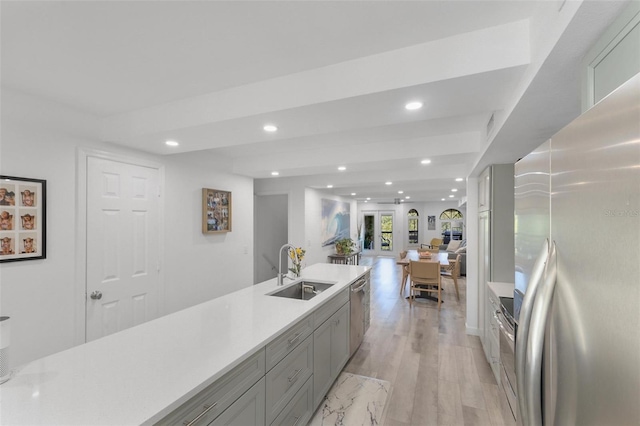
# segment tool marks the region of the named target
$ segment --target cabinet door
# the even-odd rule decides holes
[[[349,329],[349,305],[347,302],[341,309],[337,311],[331,319],[332,322],[331,327],[331,372],[332,382],[336,379],[349,358],[349,346],[350,342]]]
[[[315,330],[314,335],[314,358],[313,381],[313,395],[314,407],[318,406],[328,391],[332,383],[331,352],[332,318],[331,317]]]
[[[339,374],[349,358],[350,339],[349,336],[349,303],[346,303],[314,332],[314,360],[313,395],[314,407],[318,406]]]
[[[263,378],[251,388],[241,397],[222,413],[217,419],[210,423],[210,425],[217,426],[235,425],[240,426],[252,425],[263,426],[266,424],[265,417],[265,379]]]

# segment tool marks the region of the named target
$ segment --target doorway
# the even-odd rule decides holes
[[[363,211],[364,235],[364,251],[370,254],[381,254],[379,255],[389,254],[394,251],[394,211]]]
[[[276,277],[278,270],[279,249],[288,242],[288,195],[284,194],[276,195],[256,195],[254,201],[254,239],[255,243],[254,262],[254,284],[256,284]],[[286,263],[288,259],[284,258],[283,267],[286,272]]]

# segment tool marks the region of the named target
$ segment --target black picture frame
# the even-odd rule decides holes
[[[46,180],[22,177],[0,175],[0,263],[33,260],[46,259]]]

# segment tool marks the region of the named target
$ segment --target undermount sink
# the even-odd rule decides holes
[[[302,281],[270,294],[268,295],[273,296],[282,297],[301,300],[310,300],[318,294],[334,285],[332,284],[307,281]]]

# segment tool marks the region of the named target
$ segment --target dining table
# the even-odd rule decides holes
[[[397,265],[401,265],[403,270],[403,274],[400,289],[400,293],[402,294],[409,276],[409,265],[411,260],[418,261],[429,261],[433,262],[438,261],[441,267],[450,265],[449,264],[448,252],[441,252],[431,253],[431,257],[421,257],[419,250],[407,250],[407,254],[403,257],[398,259],[396,263]]]

